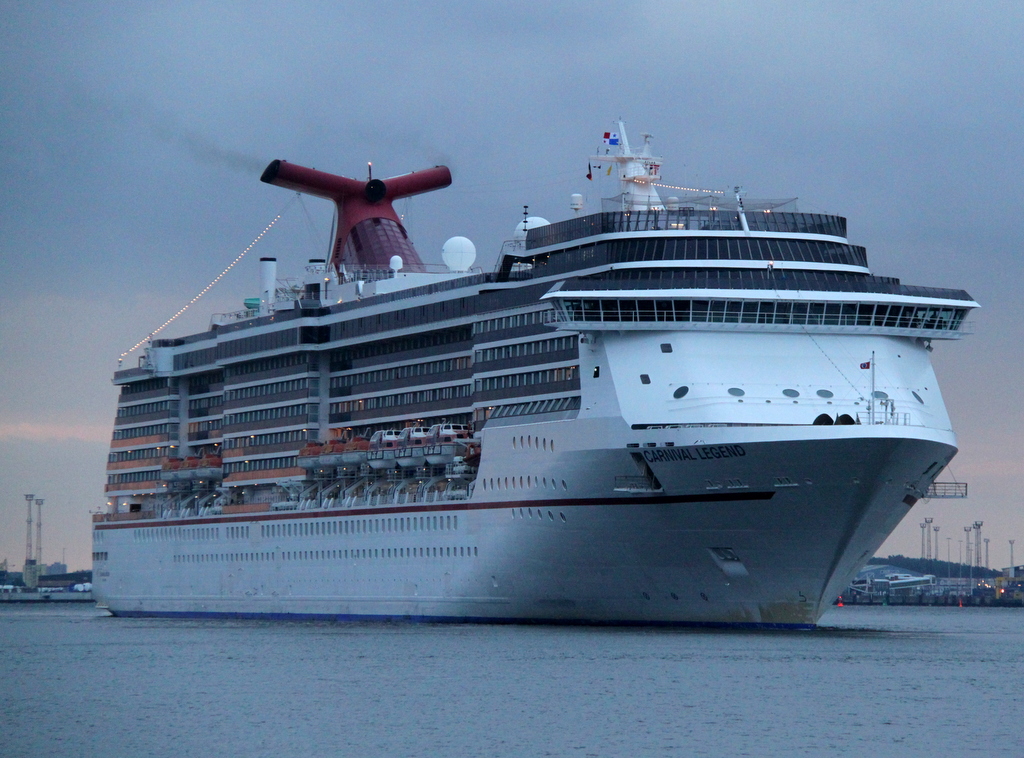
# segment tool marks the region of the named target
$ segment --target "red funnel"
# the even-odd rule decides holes
[[[422,271],[424,267],[392,205],[394,200],[449,186],[452,180],[449,168],[442,166],[381,180],[358,181],[279,160],[269,163],[260,181],[335,201],[338,211],[338,227],[332,250],[331,262],[336,269],[343,265],[354,268],[387,267],[392,256],[399,255],[403,260],[405,270]]]

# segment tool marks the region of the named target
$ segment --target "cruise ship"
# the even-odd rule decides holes
[[[117,616],[186,616],[451,622],[723,625],[809,629],[949,464],[958,447],[930,359],[935,341],[960,339],[975,301],[963,290],[913,286],[870,272],[865,249],[849,242],[844,217],[797,211],[794,200],[755,200],[742,193],[666,186],[648,134],[632,147],[620,122],[590,157],[588,176],[613,184],[618,193],[585,212],[582,194],[570,197],[571,218],[553,223],[524,213],[490,273],[476,268],[474,243],[456,236],[443,245],[443,265],[422,260],[393,206],[394,200],[447,187],[452,174],[443,166],[390,178],[351,179],[277,160],[267,167],[262,182],[335,202],[338,216],[328,256],[310,259],[297,279],[279,279],[275,259],[261,259],[260,293],[236,313],[216,314],[207,331],[173,339],[151,338],[137,366],[115,372],[120,391],[108,463],[107,508],[93,516],[94,594]]]

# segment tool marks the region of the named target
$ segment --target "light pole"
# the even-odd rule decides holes
[[[964,526],[965,538],[965,546],[966,562],[969,567],[969,587],[973,585],[973,571],[972,548],[972,540],[973,526]]]
[[[989,544],[990,538],[984,538],[985,548],[985,566],[986,570],[989,569]]]
[[[932,527],[934,534],[934,560],[936,561],[940,560],[938,556],[939,556],[939,543],[938,541],[939,537],[938,535],[940,528],[939,526],[934,526]],[[935,568],[933,564],[933,569]]]
[[[925,536],[927,529],[927,524],[923,522],[919,524],[922,531],[921,538],[921,556],[922,560],[925,559]]]
[[[927,534],[927,546],[926,559],[931,561],[932,555],[932,542],[931,525],[934,520],[931,516],[924,519],[925,525],[925,530]]]
[[[963,561],[962,563],[963,555],[963,541],[958,539],[958,589],[957,594],[962,595],[962,571]]]
[[[37,516],[36,549],[36,565],[42,567],[43,563],[42,548],[42,521],[41,510],[44,503],[44,499],[40,498],[34,499],[37,507]]]
[[[1010,578],[1015,578],[1015,569],[1013,553],[1013,548],[1015,540],[1009,540],[1010,550]]]
[[[34,494],[26,494],[25,497],[27,504],[27,529],[26,552],[26,566],[30,565],[30,563],[33,557],[32,552],[32,505],[34,501]]]

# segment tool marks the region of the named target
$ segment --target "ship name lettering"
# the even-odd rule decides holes
[[[742,457],[746,455],[745,449],[739,445],[710,445],[695,447],[675,447],[648,449],[643,450],[644,458],[649,462],[685,461],[702,460]]]

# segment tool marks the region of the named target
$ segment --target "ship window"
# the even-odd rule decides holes
[[[660,348],[662,353],[671,353],[673,350],[671,343],[661,343]]]
[[[679,386],[673,393],[673,397],[677,399],[683,398],[688,392],[688,386]]]
[[[783,395],[790,398],[795,398],[800,396],[799,391],[792,389],[784,389],[782,392]]]
[[[599,378],[600,372],[600,366],[595,366],[593,372],[593,378]]]
[[[924,404],[922,397],[915,391],[910,392],[913,396],[919,403]]]
[[[834,393],[828,390],[823,389],[819,389],[816,393],[819,397],[826,398],[826,399],[834,397]]]
[[[564,514],[565,513],[560,512],[559,515],[562,521],[562,522],[566,522],[566,518]]]
[[[642,384],[648,385],[652,382],[648,374],[642,374],[641,373],[640,378]]]
[[[882,391],[873,391],[873,397],[877,399],[888,399],[888,394]]]
[[[745,391],[739,388],[733,387],[728,390],[728,394],[738,397],[745,395]]]

